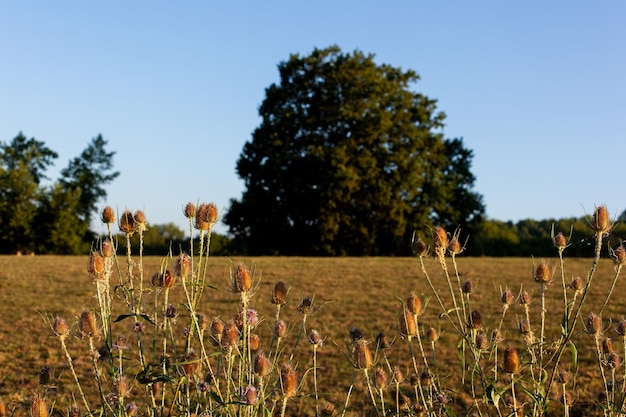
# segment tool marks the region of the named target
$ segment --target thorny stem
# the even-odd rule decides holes
[[[353,371],[351,383],[349,387],[344,406],[341,416],[342,417],[344,417],[348,407],[349,403],[350,396],[354,386],[354,384],[356,373],[356,369],[353,369]]]
[[[90,408],[83,391],[74,367],[72,359],[68,351],[65,341],[65,337],[60,337],[61,345],[63,351],[65,355],[72,374],[76,383],[79,393],[83,401],[85,407],[87,411],[87,415],[91,414]]]
[[[622,266],[622,264],[618,264],[615,269],[615,274],[612,283],[611,287],[601,308],[598,314],[598,315],[602,315],[602,313],[606,307],[608,303],[616,284],[618,278],[620,274]]]
[[[606,416],[610,407],[610,397],[608,388],[608,384],[604,370],[602,359],[602,353],[600,337],[600,332],[596,332],[594,335],[594,340],[596,348],[596,353],[599,367],[604,386],[604,391],[606,394],[606,402],[607,408],[603,411]]]
[[[368,389],[369,394],[376,413],[378,416],[378,412],[376,403],[372,387],[371,382],[368,371],[365,367],[363,371]]]

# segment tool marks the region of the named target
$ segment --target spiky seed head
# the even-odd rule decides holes
[[[255,374],[261,377],[264,377],[270,374],[271,369],[271,365],[270,361],[267,357],[264,352],[258,352],[255,358],[254,365],[254,370]]]
[[[249,291],[252,286],[252,276],[250,270],[240,261],[235,267],[235,271],[233,275],[232,274],[231,290],[236,293],[240,293]]]
[[[519,324],[519,329],[522,334],[527,335],[531,333],[531,330],[529,322],[525,319],[522,319]]]
[[[115,223],[115,213],[113,209],[109,206],[106,206],[103,210],[101,214],[101,219],[102,223],[110,225],[111,224]]]
[[[360,339],[356,341],[353,349],[354,367],[358,369],[371,369],[373,362],[373,356],[370,348],[368,342],[364,339]]]
[[[563,384],[567,384],[568,383],[570,379],[570,375],[567,369],[561,368],[563,369],[560,369],[557,375],[557,379],[559,383]]]
[[[313,299],[311,296],[307,296],[301,299],[298,309],[299,313],[304,314],[308,314],[311,312],[312,308]]]
[[[626,248],[622,245],[624,244],[620,244],[620,246],[619,246],[613,250],[611,250],[611,257],[613,264],[615,268],[622,266],[626,263]]]
[[[418,375],[414,372],[413,372],[410,377],[410,384],[411,386],[416,387],[420,384],[420,379]]]
[[[569,286],[569,287],[577,292],[579,292],[583,290],[585,284],[584,283],[583,279],[579,276],[573,278]]]
[[[467,280],[462,284],[461,289],[464,294],[469,294],[473,293],[475,288],[472,280]]]
[[[312,329],[309,334],[308,338],[308,343],[317,347],[321,347],[323,344],[323,340],[320,335],[318,331],[314,329]]]
[[[57,316],[56,316],[52,326],[53,331],[56,337],[65,338],[69,333],[69,329],[68,325],[66,321],[63,317]]]
[[[129,388],[130,388],[127,380],[125,376],[121,375],[118,375],[113,385],[113,390],[115,394],[116,394],[118,398],[124,398],[128,396],[129,394]]]
[[[68,417],[79,417],[81,416],[80,409],[76,403],[72,404],[68,413]],[[0,417],[5,417],[5,416],[0,413]]]
[[[196,215],[196,207],[192,202],[188,202],[185,206],[183,210],[183,213],[186,218],[193,219]]]
[[[53,378],[53,373],[51,368],[49,365],[45,365],[41,368],[39,376],[39,384],[42,385],[48,385]]]
[[[244,390],[241,397],[241,400],[244,404],[249,405],[255,405],[258,399],[258,390],[255,386],[248,385]]]
[[[622,360],[621,362],[621,357],[615,352],[610,352],[608,356],[606,361],[607,363],[607,367],[611,369],[616,369],[620,367]]]
[[[126,414],[130,417],[137,415],[138,409],[138,407],[136,403],[134,402],[129,402],[131,403],[127,403],[125,407]]]
[[[204,314],[200,312],[196,313],[196,318],[200,331],[205,331],[209,325],[207,316]]]
[[[105,269],[105,262],[104,258],[100,252],[96,251],[92,251],[90,255],[87,268],[90,278],[94,281],[102,280],[106,278]]]
[[[542,261],[536,268],[534,274],[534,278],[535,282],[542,284],[546,284],[550,282],[551,280],[551,273],[550,269],[546,263]]]
[[[292,366],[288,364],[283,364],[281,368],[281,391],[284,398],[291,398],[295,396],[297,391],[297,378],[296,373]]]
[[[224,329],[224,323],[219,318],[215,317],[212,321],[211,326],[211,340],[212,344],[216,346],[220,344]]]
[[[240,332],[233,320],[229,320],[224,326],[221,339],[222,346],[225,348],[233,348],[237,347],[239,339]]]
[[[144,212],[140,210],[138,210],[133,214],[135,231],[140,232],[140,231],[144,231],[147,229],[146,222],[146,217]]]
[[[503,369],[505,373],[512,374],[518,374],[520,370],[520,362],[517,350],[510,344],[505,350],[503,360]]]
[[[510,305],[514,302],[515,298],[515,297],[512,291],[508,289],[507,289],[502,293],[501,298],[502,303],[506,305]]]
[[[616,330],[619,335],[623,337],[626,337],[626,319],[624,319],[619,322],[618,323]]]
[[[482,328],[483,324],[483,318],[481,313],[477,310],[473,310],[470,315],[470,320],[468,324],[468,327],[474,329],[478,329]]]
[[[499,329],[494,329],[492,330],[491,339],[492,343],[493,343],[497,344],[502,342],[504,340],[502,335]]]
[[[286,336],[287,332],[287,325],[285,321],[281,319],[280,319],[275,323],[274,330],[274,336],[279,338],[283,338]]]
[[[120,217],[119,222],[119,228],[123,233],[128,234],[133,234],[135,230],[135,220],[132,214],[129,210],[125,210]]]
[[[614,349],[612,339],[609,337],[605,337],[602,342],[602,347],[603,353],[608,354],[614,352]]]
[[[393,368],[393,379],[395,383],[402,383],[404,380],[404,375],[402,371],[399,366],[395,365]]]
[[[432,343],[438,342],[437,341],[439,337],[438,331],[435,328],[431,327],[426,330],[426,336],[428,340]]]
[[[0,401],[0,417],[6,417],[6,407],[4,403],[5,402]]]
[[[177,308],[173,305],[172,304],[168,304],[165,311],[165,317],[166,317],[171,320],[172,319],[176,319],[174,318],[178,317],[178,312]]]
[[[192,272],[192,261],[191,256],[182,251],[176,259],[174,266],[174,274],[179,277],[184,278],[190,277]]]
[[[553,236],[553,245],[560,251],[564,250],[567,246],[568,245],[567,238],[562,234],[564,233],[560,232]]]
[[[587,317],[585,321],[585,328],[588,334],[599,335],[602,330],[602,324],[601,317],[591,312]]]
[[[379,332],[376,337],[375,341],[376,341],[377,348],[382,350],[391,347],[391,342],[384,332]]]
[[[349,331],[349,336],[352,343],[364,338],[363,331],[362,333],[361,329],[355,326],[352,326]]]
[[[101,246],[101,251],[102,255],[106,258],[109,258],[115,255],[115,248],[112,242],[108,238],[104,240],[103,239]]]
[[[388,377],[386,373],[383,368],[379,367],[377,367],[375,371],[374,382],[375,387],[380,390],[381,390],[387,387],[388,381]]]
[[[522,291],[519,297],[519,300],[520,304],[525,305],[529,305],[531,301],[531,297],[528,291],[524,290],[525,291]]]
[[[417,333],[417,328],[416,324],[415,317],[409,310],[405,308],[404,313],[400,318],[400,334],[403,336],[415,336]]]
[[[196,353],[192,350],[190,350],[185,353],[181,359],[183,373],[188,376],[193,376],[198,368],[198,359]]]
[[[458,238],[454,237],[448,242],[447,248],[448,252],[452,255],[456,255],[460,254],[463,250],[463,247],[459,241]]]
[[[428,387],[432,385],[433,381],[433,377],[431,373],[427,371],[423,371],[420,375],[419,380],[420,384],[424,387]]]
[[[46,401],[44,397],[39,395],[40,394],[35,394],[32,399],[31,406],[31,417],[49,417],[49,410]]]
[[[216,223],[218,214],[217,206],[213,203],[205,204],[207,203],[203,203],[198,207],[195,219],[195,229],[207,231]]]
[[[476,335],[476,346],[479,350],[483,350],[487,349],[489,343],[489,339],[484,333],[480,333]]]
[[[601,234],[603,235],[608,233],[612,227],[612,226],[607,208],[604,204],[596,208],[590,222],[591,229],[597,234]]]
[[[422,313],[423,309],[423,305],[421,300],[419,296],[418,297],[415,293],[411,293],[411,295],[407,298],[406,302],[407,308],[411,313],[415,315],[419,315]]]
[[[100,333],[97,323],[96,317],[92,310],[84,310],[79,318],[78,327],[78,333],[79,337],[84,338],[95,338],[99,337]]]
[[[250,333],[249,345],[250,351],[254,353],[258,351],[260,347],[260,338],[258,334],[254,333],[252,333],[251,335]]]
[[[412,252],[418,257],[422,257],[427,256],[428,252],[428,247],[426,243],[420,238],[417,239],[412,242]]]
[[[333,404],[327,402],[322,405],[322,406],[320,410],[320,416],[323,417],[334,417],[335,415],[335,408]]]
[[[433,240],[434,246],[436,250],[444,252],[447,248],[449,241],[448,235],[446,231],[441,226],[436,226],[433,230]]]
[[[286,304],[287,300],[287,296],[288,290],[287,285],[283,281],[279,281],[275,284],[271,300],[272,304],[278,305],[282,305]]]

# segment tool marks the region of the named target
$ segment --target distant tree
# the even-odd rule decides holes
[[[244,181],[246,189],[240,200],[233,200],[224,219],[237,247],[252,254],[347,255],[390,255],[407,253],[412,232],[417,228],[423,230],[434,222],[464,227],[478,221],[484,212],[483,198],[472,190],[474,178],[470,171],[472,152],[463,147],[461,139],[445,140],[441,131],[445,115],[436,109],[436,101],[409,89],[420,77],[413,71],[375,64],[373,56],[356,51],[351,54],[343,54],[337,46],[321,50],[315,49],[310,56],[292,55],[288,61],[279,64],[280,82],[267,88],[265,98],[259,110],[262,121],[244,147],[237,164],[237,173]]]
[[[39,200],[42,192],[40,185],[41,180],[47,178],[43,173],[58,155],[43,143],[32,138],[28,139],[21,132],[9,143],[0,142],[0,253],[13,253],[19,251],[35,251],[35,241],[33,233],[33,221],[37,213]]]
[[[100,134],[94,138],[78,157],[76,157],[69,162],[68,166],[61,171],[60,183],[67,190],[80,190],[79,201],[76,214],[84,222],[89,225],[98,208],[97,205],[98,201],[105,199],[107,195],[105,187],[107,185],[119,176],[119,171],[113,171],[113,157],[116,152],[109,152],[105,149],[107,142]]]

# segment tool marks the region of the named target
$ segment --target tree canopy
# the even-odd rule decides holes
[[[113,171],[112,158],[115,152],[107,152],[105,148],[107,143],[100,135],[93,139],[79,156],[71,160],[66,168],[61,171],[61,179],[51,183],[45,183],[47,170],[58,156],[56,152],[47,147],[45,143],[34,138],[29,139],[21,132],[9,143],[0,142],[0,253],[30,252],[64,254],[86,253],[95,237],[89,229],[91,219],[96,210],[96,202],[106,197],[105,186],[118,176],[118,172]]]
[[[444,139],[443,132],[445,114],[437,110],[436,101],[410,89],[420,79],[416,72],[374,63],[374,56],[357,51],[347,54],[335,46],[324,49],[316,49],[308,56],[291,55],[289,60],[278,65],[280,83],[269,85],[259,111],[262,120],[243,149],[237,164],[237,173],[244,181],[246,188],[240,200],[233,200],[224,220],[236,244],[249,254],[320,255],[406,255],[413,230],[423,230],[434,223],[447,227],[471,228],[484,214],[483,198],[472,190],[475,178],[471,172],[472,151],[463,147],[462,139]]]

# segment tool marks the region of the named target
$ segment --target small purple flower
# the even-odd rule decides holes
[[[248,326],[253,327],[257,324],[259,319],[257,311],[253,309],[248,309],[246,310],[246,314],[247,322]]]

